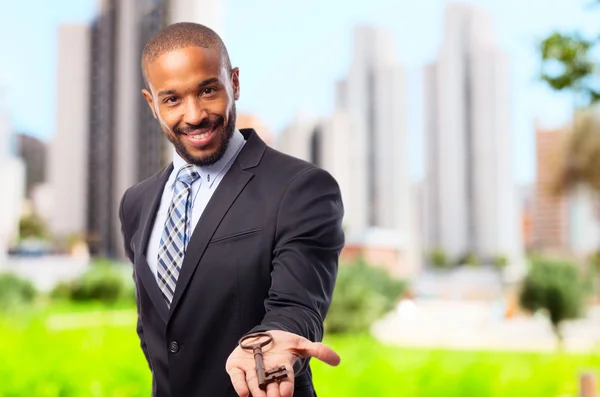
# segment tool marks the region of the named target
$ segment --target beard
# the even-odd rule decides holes
[[[168,139],[173,145],[178,153],[187,163],[199,166],[208,166],[213,164],[220,160],[226,151],[230,140],[235,130],[236,120],[237,115],[235,102],[230,112],[230,116],[226,125],[223,125],[224,119],[221,115],[213,120],[204,120],[198,125],[183,127],[177,127],[173,128],[174,134],[166,134]],[[214,127],[218,128],[216,134],[220,136],[220,140],[217,149],[208,154],[200,156],[194,156],[189,152],[181,140],[181,135],[199,129],[213,128]]]

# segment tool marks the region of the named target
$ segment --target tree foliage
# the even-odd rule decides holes
[[[596,105],[600,104],[600,87],[598,50],[600,50],[600,37],[586,37],[579,31],[565,32],[555,31],[539,42],[539,55],[541,64],[540,79],[548,85],[553,91],[569,93],[573,96],[574,113],[573,132],[566,153],[567,158],[561,171],[555,186],[555,193],[567,192],[578,185],[582,185],[596,192],[600,192],[600,124],[598,120],[598,110]],[[595,6],[600,5],[600,0],[596,0],[589,4]]]
[[[562,341],[562,325],[565,321],[577,318],[582,315],[584,304],[584,284],[579,270],[571,263],[562,261],[539,259],[532,262],[532,266],[524,280],[520,293],[520,302],[522,307],[532,312],[542,311],[548,316],[560,345]]]

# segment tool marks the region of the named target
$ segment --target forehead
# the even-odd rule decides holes
[[[210,77],[220,77],[223,68],[219,51],[213,48],[191,47],[184,48],[170,51],[163,54],[153,61],[146,64],[146,73],[149,83],[155,87],[163,87],[172,84],[184,84],[187,80],[196,85],[199,79],[203,80]]]

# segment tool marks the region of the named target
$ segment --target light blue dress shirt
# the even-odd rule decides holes
[[[192,185],[191,189],[192,209],[191,230],[194,230],[206,206],[220,182],[231,166],[246,142],[242,134],[236,129],[223,156],[215,163],[206,167],[194,166],[200,177]],[[151,232],[148,244],[146,257],[149,266],[157,280],[158,254],[160,239],[167,219],[168,209],[171,203],[173,196],[175,179],[179,170],[188,163],[174,150],[173,153],[173,169],[165,185],[153,228]]]

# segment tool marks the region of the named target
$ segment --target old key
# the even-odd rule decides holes
[[[272,335],[267,332],[259,332],[247,335],[241,339],[240,338],[239,344],[242,349],[251,351],[253,352],[256,365],[256,369],[259,387],[261,390],[265,390],[268,384],[288,377],[288,375],[285,366],[280,366],[277,368],[272,370],[266,371],[264,367],[262,348],[273,341]],[[244,341],[253,338],[260,338],[262,337],[267,338],[262,342],[252,344]]]

